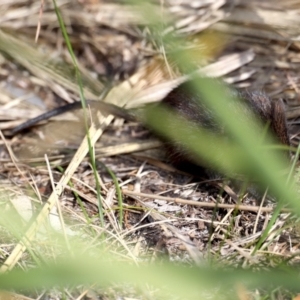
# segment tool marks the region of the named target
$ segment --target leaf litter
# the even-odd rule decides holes
[[[108,125],[106,130],[95,146],[98,170],[102,188],[102,199],[105,206],[105,231],[115,235],[120,252],[127,257],[158,257],[167,253],[169,259],[199,264],[210,253],[218,253],[224,259],[234,257],[235,263],[243,266],[255,264],[263,266],[271,254],[277,258],[289,258],[298,248],[297,238],[299,234],[296,225],[288,229],[286,225],[297,221],[284,212],[275,222],[269,236],[256,254],[255,259],[251,256],[254,246],[271,218],[273,203],[265,200],[266,211],[259,209],[258,200],[247,196],[243,200],[244,210],[236,210],[236,201],[230,193],[231,188],[225,186],[226,194],[214,182],[202,181],[194,182],[190,175],[178,172],[168,165],[159,143],[139,124],[126,122],[117,119]],[[239,1],[239,5],[228,1],[174,1],[166,1],[164,9],[170,25],[165,28],[163,34],[177,34],[187,41],[183,48],[193,53],[199,49],[203,35],[219,36],[222,42],[217,49],[211,48],[204,61],[196,62],[197,68],[209,76],[223,78],[227,82],[237,87],[266,91],[273,99],[284,98],[292,145],[299,144],[299,44],[298,39],[299,7],[291,1],[290,5],[279,1]],[[114,84],[106,98],[107,102],[121,99],[126,107],[140,107],[151,101],[159,101],[175,86],[184,79],[174,61],[167,61],[163,54],[165,50],[159,47],[152,38],[149,22],[137,12],[137,8],[130,5],[100,1],[80,1],[74,5],[72,1],[57,1],[68,28],[68,32],[78,61],[84,84],[84,94],[89,99],[98,99],[109,81]],[[79,99],[78,89],[68,54],[63,41],[52,5],[45,3],[40,14],[40,1],[1,1],[0,10],[5,11],[0,18],[0,80],[1,130],[8,130],[28,119],[50,109]],[[52,193],[52,185],[57,183],[62,175],[61,168],[66,169],[85,134],[82,113],[76,112],[52,119],[44,124],[14,137],[2,139],[1,164],[2,189],[18,211],[25,202],[27,212],[34,193],[42,204]],[[86,227],[90,218],[99,234],[104,230],[97,222],[98,206],[95,188],[95,180],[87,158],[83,158],[69,176],[73,186],[64,186],[59,200],[64,222],[57,216],[55,226],[60,229],[65,221],[74,233],[81,226]],[[124,224],[118,222],[119,209],[117,203],[116,188],[106,168],[113,171],[123,192]],[[45,152],[51,164],[52,184],[45,163]],[[152,8],[162,14],[160,3],[153,1]],[[218,209],[203,206],[206,203],[216,205],[229,205]],[[41,25],[37,43],[34,43],[38,23]],[[246,210],[249,206],[256,207],[256,211]],[[75,201],[78,196],[81,200],[82,207]],[[203,205],[189,205],[196,201]],[[169,198],[161,200],[157,196]],[[188,200],[180,202],[175,199]]]

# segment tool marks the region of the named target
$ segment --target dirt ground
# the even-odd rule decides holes
[[[174,80],[182,77],[182,71],[174,59],[176,52],[188,54],[194,66],[209,76],[221,78],[231,86],[258,91],[263,89],[273,100],[284,99],[290,139],[293,146],[298,147],[300,105],[299,90],[300,69],[298,32],[300,19],[298,15],[299,5],[289,1],[241,1],[237,4],[231,1],[200,2],[194,6],[188,1],[166,1],[163,11],[158,0],[151,4],[151,9],[167,15],[162,28],[154,26],[130,5],[112,1],[84,0],[74,3],[70,1],[57,1],[82,75],[83,91],[86,98],[94,100],[103,98],[126,107],[140,107],[151,101],[161,100],[174,85]],[[95,174],[92,170],[86,145],[75,162],[73,158],[85,135],[84,116],[80,111],[66,113],[12,136],[8,132],[17,125],[50,109],[79,100],[79,90],[72,63],[51,2],[27,1],[0,3],[0,11],[6,12],[0,18],[0,127],[2,131],[0,172],[3,195],[9,195],[18,214],[23,215],[26,205],[48,204],[52,208],[51,196],[54,186],[61,187],[60,204],[66,219],[66,226],[76,233],[76,225],[86,224],[86,214],[94,225],[100,227]],[[240,203],[234,186],[227,182],[197,178],[179,171],[169,164],[160,141],[142,124],[116,119],[108,121],[104,133],[94,132],[96,165],[103,204],[105,230],[120,234],[132,248],[135,256],[155,259],[166,256],[175,261],[197,263],[210,254],[217,254],[221,261],[234,261],[235,265],[254,264],[249,257],[272,215],[274,201],[269,199],[262,200],[246,194]],[[284,228],[265,240],[255,258],[255,264],[264,265],[270,253],[276,258],[288,256],[298,249],[298,231],[294,219],[284,211],[273,224],[273,229]],[[160,43],[159,34],[180,37],[183,45],[174,47],[171,39]],[[120,225],[120,194],[123,200],[123,221]],[[10,253],[15,246],[13,242],[6,250]],[[69,177],[61,184],[66,169]],[[97,118],[97,112],[92,112],[92,119]]]

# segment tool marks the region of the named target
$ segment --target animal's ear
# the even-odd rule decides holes
[[[287,128],[286,118],[284,104],[282,99],[272,101],[271,125],[272,129],[276,135],[277,136],[278,136],[280,142],[285,145],[290,145],[290,140],[288,135]]]

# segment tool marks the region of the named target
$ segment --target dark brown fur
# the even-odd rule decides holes
[[[271,134],[276,138],[279,143],[289,146],[290,142],[288,134],[283,102],[282,100],[272,101],[264,92],[256,92],[233,90],[225,90],[230,95],[237,99],[228,104],[232,111],[237,111],[237,107],[242,108],[243,115],[241,118],[252,113],[257,117],[263,126],[268,126]],[[172,91],[163,99],[162,103],[173,109],[183,117],[194,124],[210,131],[214,134],[228,136],[225,126],[220,124],[213,111],[200,99],[204,98],[195,86],[197,82],[196,80],[183,83]],[[166,142],[166,146],[169,159],[173,164],[179,168],[192,173],[199,172],[199,168],[196,168],[193,158],[188,153],[187,149],[180,142]]]

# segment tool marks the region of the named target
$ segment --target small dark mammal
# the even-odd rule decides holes
[[[201,100],[202,96],[196,88],[197,80],[190,80],[180,85],[173,90],[165,97],[161,103],[173,109],[180,115],[196,125],[207,129],[213,133],[222,134],[226,136],[226,131],[223,126],[219,123],[212,110],[205,105]],[[232,102],[231,104],[233,111],[241,103],[245,104],[243,109],[246,115],[252,113],[259,119],[263,126],[268,126],[269,130],[277,140],[281,144],[289,146],[290,145],[285,116],[283,103],[281,100],[277,101],[271,101],[267,95],[261,92],[257,92],[241,91],[230,89],[229,94],[235,96],[238,102]],[[167,140],[166,145],[167,152],[170,162],[179,168],[189,172],[194,173],[199,171],[199,166],[195,166],[195,161],[190,157],[186,148],[181,142],[168,142]],[[81,108],[81,102],[76,102],[50,111],[26,122],[15,128],[10,132],[13,134],[32,126],[41,121],[68,111]],[[91,107],[99,110],[103,109],[107,113],[113,114],[131,121],[139,118],[132,112],[106,103],[94,101],[87,101]]]
[[[253,92],[241,90],[235,90],[231,89],[226,91],[236,98],[237,102],[232,102],[227,105],[232,106],[231,110],[235,110],[240,103],[244,104],[243,110],[244,116],[252,112],[257,118],[261,122],[262,126],[268,126],[270,132],[279,144],[290,146],[290,142],[288,134],[283,101],[282,100],[272,101],[264,92]],[[214,134],[226,135],[226,129],[218,121],[214,113],[206,104],[201,101],[202,97],[198,89],[195,88],[197,80],[193,81],[188,81],[182,84],[173,90],[164,98],[162,102],[177,112],[187,120],[210,131]],[[167,145],[168,156],[175,166],[193,172],[195,168],[193,166],[193,159],[190,159],[185,148],[179,143],[169,142]]]

